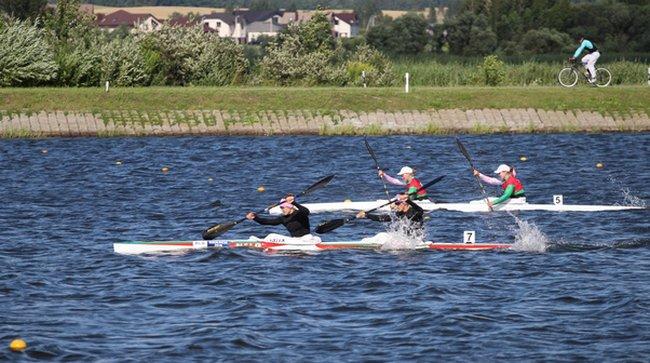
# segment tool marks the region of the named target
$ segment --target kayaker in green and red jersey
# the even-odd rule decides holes
[[[488,201],[488,205],[491,207],[502,203],[510,199],[517,198],[523,198],[522,202],[525,202],[525,194],[523,186],[520,180],[516,177],[516,173],[515,169],[505,164],[501,164],[494,173],[500,176],[501,180],[487,176],[474,169],[473,173],[481,179],[484,183],[492,185],[501,185],[503,190],[503,194],[495,200],[491,201]]]
[[[410,195],[410,199],[415,200],[423,200],[428,199],[427,191],[424,189],[418,191],[422,186],[421,182],[414,176],[415,173],[413,169],[408,166],[403,166],[398,174],[402,177],[402,181],[387,174],[382,170],[378,170],[378,175],[391,185],[402,186],[406,187],[406,193],[409,194],[414,193],[418,190],[417,194]]]
[[[262,225],[284,225],[292,237],[301,237],[310,234],[309,209],[296,202],[293,194],[289,194],[281,200],[280,208],[282,212],[282,216],[272,217],[262,217],[253,212],[249,212],[245,217],[249,220],[253,220]]]

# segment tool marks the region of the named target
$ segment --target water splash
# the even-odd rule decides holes
[[[626,206],[643,207],[647,207],[647,204],[645,200],[633,194],[633,193],[629,187],[623,185],[623,184],[619,179],[615,177],[610,175],[608,178],[611,184],[618,188],[621,193],[623,197],[623,205]]]
[[[403,220],[400,218],[395,218],[389,223],[388,223],[386,232],[382,232],[372,237],[362,239],[365,241],[371,241],[381,245],[380,250],[412,250],[417,248],[423,246],[426,233],[425,229],[413,228],[410,222]]]
[[[647,207],[647,205],[646,201],[632,194],[631,190],[627,187],[623,187],[621,190],[622,194],[623,192],[624,201],[624,205],[630,206],[641,207]]]
[[[533,223],[522,220],[513,215],[512,215],[518,225],[515,237],[515,241],[511,250],[527,252],[536,252],[541,253],[546,252],[551,244],[551,242],[547,236]]]

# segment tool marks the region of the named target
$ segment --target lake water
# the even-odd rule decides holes
[[[650,355],[650,215],[648,211],[576,213],[533,212],[476,214],[436,211],[426,223],[429,240],[461,241],[464,230],[476,230],[478,242],[512,242],[516,239],[546,248],[504,252],[414,252],[336,251],[310,255],[280,255],[248,250],[209,251],[157,256],[126,256],[113,254],[112,243],[127,240],[200,240],[200,231],[210,224],[236,219],[276,201],[286,192],[299,192],[323,176],[336,172],[333,182],[302,201],[372,200],[386,196],[361,137],[212,137],[152,138],[89,138],[29,140],[1,140],[0,287],[0,361],[47,359],[73,361],[368,361],[648,361]],[[564,194],[564,204],[644,204],[650,197],[650,133],[643,134],[462,136],[478,168],[488,173],[502,163],[515,163],[530,203],[551,203],[553,194]],[[398,136],[368,138],[380,161],[393,175],[405,164],[415,168],[423,183],[445,174],[446,178],[429,191],[439,201],[468,201],[481,195],[452,137]],[[360,239],[383,231],[384,225],[360,220],[321,237],[330,240]],[[246,238],[284,230],[245,222],[229,231],[223,238]],[[6,348],[16,336],[25,339],[30,347],[20,354]],[[312,215],[312,226],[341,214]]]

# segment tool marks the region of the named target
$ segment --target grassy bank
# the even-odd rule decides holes
[[[439,62],[429,59],[419,59],[399,59],[394,62],[394,71],[402,77],[407,71],[411,76],[411,81],[414,86],[446,87],[461,86],[477,86],[485,84],[483,79],[481,66],[482,61],[464,63],[460,62]],[[503,64],[504,78],[501,86],[557,86],[557,73],[567,65],[561,62],[549,62],[525,61],[520,63],[507,63]],[[610,70],[612,74],[612,85],[644,85],[647,81],[647,72],[649,65],[645,63],[629,61],[598,62],[597,67],[604,67]]]
[[[51,111],[71,111],[98,112],[104,110],[236,110],[242,112],[253,112],[267,110],[317,110],[388,111],[437,109],[530,108],[550,110],[573,110],[596,111],[602,113],[640,111],[650,115],[650,86],[622,86],[599,89],[585,86],[569,89],[554,87],[505,87],[495,88],[469,87],[435,88],[414,87],[408,95],[400,88],[268,88],[260,87],[216,88],[182,87],[150,88],[116,88],[107,93],[97,88],[18,88],[0,89],[0,110],[5,113]]]

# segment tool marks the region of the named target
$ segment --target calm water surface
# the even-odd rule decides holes
[[[0,140],[1,161],[0,260],[0,361],[36,360],[95,361],[382,361],[648,361],[650,357],[650,212],[580,213],[522,212],[515,215],[550,241],[547,252],[390,252],[344,251],[305,255],[271,255],[255,251],[210,251],[158,256],[123,256],[112,253],[112,243],[124,240],[199,239],[201,230],[212,223],[240,218],[247,211],[273,203],[286,192],[298,192],[328,173],[338,173],[334,182],[303,201],[369,200],[383,197],[383,190],[361,138],[287,137],[148,138]],[[530,202],[550,203],[553,194],[563,194],[566,204],[640,204],[650,198],[650,134],[472,136],[462,137],[480,169],[488,172],[501,163],[516,163]],[[394,174],[404,163],[416,168],[423,183],[445,173],[446,179],[430,192],[439,201],[462,201],[481,198],[466,161],[456,149],[452,137],[399,137],[370,138],[381,163]],[[427,223],[429,239],[460,242],[463,230],[477,230],[479,241],[512,242],[521,232],[514,218],[504,213],[474,214],[436,211]],[[322,237],[332,240],[359,239],[382,231],[381,225],[361,220]],[[244,222],[226,234],[225,238],[260,236],[283,229]],[[15,336],[24,338],[30,346],[24,353],[11,353],[6,347]],[[312,225],[340,214],[312,215]],[[267,190],[262,194],[255,190],[262,184]],[[606,166],[601,170],[594,167],[598,161]]]

